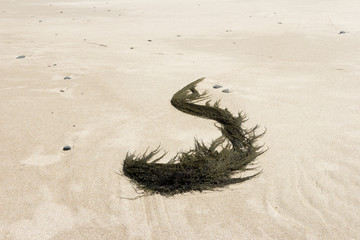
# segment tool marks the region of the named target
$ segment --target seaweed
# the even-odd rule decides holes
[[[220,108],[220,100],[212,104],[207,91],[200,93],[195,89],[197,85],[205,78],[201,78],[189,84],[174,94],[171,100],[171,104],[180,111],[194,116],[216,121],[215,126],[221,131],[222,136],[214,140],[208,145],[196,139],[194,148],[186,152],[179,152],[171,159],[166,163],[158,163],[166,155],[164,154],[155,159],[152,158],[160,152],[160,147],[152,151],[139,155],[132,153],[127,153],[123,165],[123,173],[127,177],[139,188],[150,194],[157,193],[168,196],[191,191],[215,190],[228,185],[245,181],[253,178],[259,175],[262,171],[257,171],[253,174],[245,177],[234,177],[239,173],[250,170],[257,170],[255,159],[267,150],[262,150],[263,146],[256,145],[256,141],[265,134],[265,131],[260,134],[256,134],[259,125],[249,129],[243,128],[243,124],[247,119],[245,115],[241,111],[235,116],[226,108],[224,109]],[[205,101],[205,104],[196,104]]]

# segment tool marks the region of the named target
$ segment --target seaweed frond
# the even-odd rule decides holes
[[[256,133],[259,127],[258,125],[249,129],[244,129],[242,125],[247,119],[245,114],[239,112],[237,116],[233,116],[228,109],[224,109],[220,108],[220,101],[216,101],[212,106],[207,92],[199,93],[195,87],[205,78],[201,78],[189,84],[174,94],[171,100],[171,104],[180,111],[195,116],[216,121],[215,126],[221,131],[222,136],[216,139],[208,146],[202,142],[196,139],[194,148],[186,152],[180,152],[167,163],[159,163],[166,153],[154,160],[150,160],[159,152],[159,148],[139,156],[128,153],[125,158],[123,165],[123,169],[124,175],[131,179],[138,187],[144,190],[148,193],[158,193],[167,196],[190,191],[196,191],[213,190],[231,184],[242,182],[250,179],[259,175],[261,171],[245,177],[234,177],[234,175],[240,172],[257,170],[257,167],[247,167],[254,165],[254,161],[259,155],[263,154],[266,150],[261,150],[263,146],[257,146],[256,141],[265,134],[265,130],[261,135]],[[203,105],[195,104],[205,100],[208,101]]]

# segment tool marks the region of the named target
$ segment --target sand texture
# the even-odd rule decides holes
[[[18,240],[79,239],[321,239],[345,240],[360,239],[360,2],[355,0],[296,0],[292,1],[274,0],[199,0],[195,1],[135,0],[82,1],[72,0],[1,0],[0,10],[0,239]],[[270,149],[258,159],[263,173],[255,179],[217,191],[188,193],[167,198],[157,194],[130,200],[140,195],[125,177],[118,174],[127,151],[143,152],[147,147],[156,148],[159,144],[168,151],[167,160],[181,150],[187,150],[193,146],[194,137],[208,141],[220,136],[212,121],[197,118],[180,112],[170,105],[171,96],[182,87],[200,77],[207,77],[199,86],[199,90],[208,90],[214,100],[222,98],[221,106],[235,112],[243,110],[249,116],[248,127],[261,124],[261,129],[267,128],[267,134],[260,140]],[[65,145],[72,146],[70,151],[62,151]],[[223,86],[215,90],[214,85]]]

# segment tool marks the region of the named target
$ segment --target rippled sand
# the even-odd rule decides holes
[[[360,28],[358,23],[360,4],[356,0],[314,1],[246,1],[230,0],[168,1],[162,0],[136,1],[2,0],[0,12],[0,220],[0,239],[282,239],[360,239]],[[268,131],[262,141],[270,150],[258,159],[263,173],[256,179],[215,192],[185,194],[169,198],[156,195],[129,200],[139,195],[126,178],[117,174],[127,151],[143,151],[149,146],[154,148],[161,144],[171,158],[177,151],[192,147],[194,137],[209,141],[219,135],[212,122],[186,115],[171,107],[169,100],[178,89],[200,77],[208,78],[198,87],[210,91],[214,99],[222,98],[222,105],[235,112],[243,110],[249,115],[248,127],[259,124]],[[64,145],[71,145],[72,151],[61,151]],[[222,89],[212,89],[215,84],[223,85]],[[231,91],[227,94],[220,91],[226,88]]]

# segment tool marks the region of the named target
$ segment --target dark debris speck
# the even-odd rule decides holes
[[[230,93],[230,90],[229,89],[225,89],[221,92],[226,93]]]
[[[63,151],[68,151],[72,149],[71,146],[67,145],[63,147]]]

